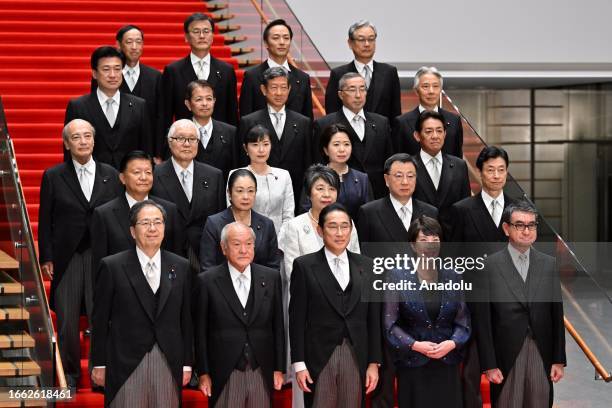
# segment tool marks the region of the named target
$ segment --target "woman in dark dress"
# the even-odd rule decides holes
[[[422,216],[413,221],[408,231],[412,249],[420,261],[416,270],[393,270],[388,278],[393,282],[408,281],[414,284],[411,290],[385,292],[383,323],[384,336],[390,347],[392,358],[395,364],[398,381],[398,400],[400,408],[438,407],[453,408],[462,408],[462,391],[459,368],[463,355],[463,348],[470,336],[471,330],[469,312],[461,291],[431,289],[431,284],[461,281],[461,276],[453,271],[436,267],[440,248],[441,226],[435,219],[426,216]],[[427,283],[429,290],[423,287],[423,282]]]

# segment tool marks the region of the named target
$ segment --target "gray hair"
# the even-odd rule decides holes
[[[438,70],[436,67],[432,66],[433,67],[421,66],[417,71],[414,78],[414,82],[413,87],[414,89],[418,88],[420,82],[420,78],[424,75],[429,74],[435,75],[440,81],[440,87],[443,88],[443,79],[442,75]]]
[[[539,215],[537,208],[530,202],[523,199],[510,204],[503,210],[501,221],[506,223],[510,223],[511,219],[513,213],[517,212],[521,212],[530,213],[535,215],[536,221],[538,221]]]
[[[129,218],[130,226],[135,227],[136,223],[138,220],[138,215],[144,208],[149,206],[157,208],[161,212],[164,223],[166,222],[167,216],[166,210],[159,204],[151,199],[147,199],[137,203],[132,206],[129,212]]]
[[[266,69],[263,73],[263,86],[267,86],[269,81],[275,78],[283,77],[286,78],[288,83],[289,83],[288,73],[285,68],[278,66],[280,67],[273,67]]]
[[[352,40],[354,40],[353,35],[356,30],[366,27],[371,27],[373,30],[376,36],[377,36],[377,30],[374,24],[369,21],[370,20],[363,19],[354,23],[349,27],[348,34],[348,38]]]
[[[95,140],[95,129],[92,124],[85,120],[81,119],[73,119],[65,125],[62,131],[62,137],[64,142],[68,142],[71,134],[70,133],[70,127],[74,124],[81,123],[85,124],[90,127],[92,134]]]
[[[173,123],[169,129],[167,136],[168,140],[169,139],[174,136],[174,135],[178,129],[183,128],[187,128],[193,130],[196,135],[199,141],[199,134],[197,126],[194,124],[192,120],[186,119],[179,119]]]
[[[252,228],[240,222],[235,221],[228,224],[227,224],[222,228],[220,236],[220,241],[221,245],[227,245],[227,236],[230,228],[237,227],[243,227],[248,229],[254,241],[256,240],[256,236],[255,233]]]
[[[339,192],[340,190],[340,179],[338,174],[332,169],[322,164],[318,163],[312,165],[305,170],[304,181],[305,194],[309,197],[311,196],[311,191],[316,181],[321,180],[333,187]]]
[[[353,72],[346,72],[340,79],[338,83],[338,88],[339,90],[343,90],[344,86],[345,86],[347,81],[354,78],[364,78],[359,73]]]

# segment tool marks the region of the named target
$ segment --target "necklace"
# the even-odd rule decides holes
[[[313,217],[311,210],[310,211],[309,209],[308,214],[310,218],[315,224],[316,225],[318,224],[318,220]]]

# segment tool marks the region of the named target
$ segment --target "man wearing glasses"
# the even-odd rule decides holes
[[[216,214],[225,208],[225,194],[223,174],[220,170],[206,164],[194,161],[198,148],[199,140],[197,127],[192,120],[182,119],[175,122],[170,128],[167,138],[172,157],[155,168],[153,189],[151,191],[154,195],[175,203],[182,222],[186,229],[187,241],[185,251],[195,274],[199,272],[199,254],[200,240],[204,226],[209,215]]]
[[[349,167],[367,173],[370,180],[375,198],[380,198],[387,194],[383,174],[383,166],[385,161],[393,152],[388,119],[384,116],[364,110],[368,93],[365,79],[359,74],[355,72],[348,72],[341,77],[338,83],[339,90],[337,93],[342,103],[341,109],[314,122],[313,129],[313,154],[314,162],[323,162],[320,145],[320,135],[327,126],[338,123],[347,127],[352,146],[352,153],[348,163]]]
[[[376,48],[377,32],[376,27],[370,22],[366,20],[361,20],[351,25],[348,32],[348,45],[355,57],[354,61],[335,68],[331,71],[326,90],[325,107],[328,114],[341,110],[343,104],[338,96],[338,81],[344,74],[351,72],[360,74],[365,80],[368,91],[368,99],[365,107],[366,111],[377,113],[386,117],[390,122],[397,116],[401,114],[400,85],[397,69],[393,66],[373,60]]]
[[[506,248],[488,257],[477,281],[476,303],[473,312],[481,369],[491,383],[491,398],[493,407],[553,407],[553,384],[562,379],[566,362],[563,311],[560,283],[555,259],[536,250],[532,245],[537,238],[538,216],[536,208],[526,201],[520,201],[505,207],[502,218],[504,232],[510,241]]]

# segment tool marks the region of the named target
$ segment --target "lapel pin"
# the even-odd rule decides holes
[[[133,105],[132,101],[131,103],[130,101],[128,104],[129,107],[132,107]]]
[[[218,78],[222,78],[221,77],[220,71],[216,71],[216,75]]]
[[[453,168],[454,167],[454,163],[450,163],[450,167]]]
[[[266,286],[265,281],[262,281],[261,284],[262,287],[265,287]]]
[[[107,183],[109,179],[107,178],[103,178],[102,181],[103,183]]]
[[[176,269],[174,265],[172,265],[171,267],[170,265],[170,270],[168,276],[169,280],[171,280],[171,281],[176,279]]]
[[[203,185],[206,190],[208,187],[208,183],[205,179],[203,182]]]
[[[303,229],[306,234],[310,233],[310,227],[308,225],[304,225],[303,228]]]
[[[371,123],[371,126],[374,130],[376,127],[375,123]]]
[[[257,230],[261,230],[261,225],[257,225],[256,228]]]
[[[355,177],[354,181],[356,184],[360,181],[356,178]]]
[[[225,144],[226,143],[225,139],[223,135],[220,135],[220,137],[221,143]]]

